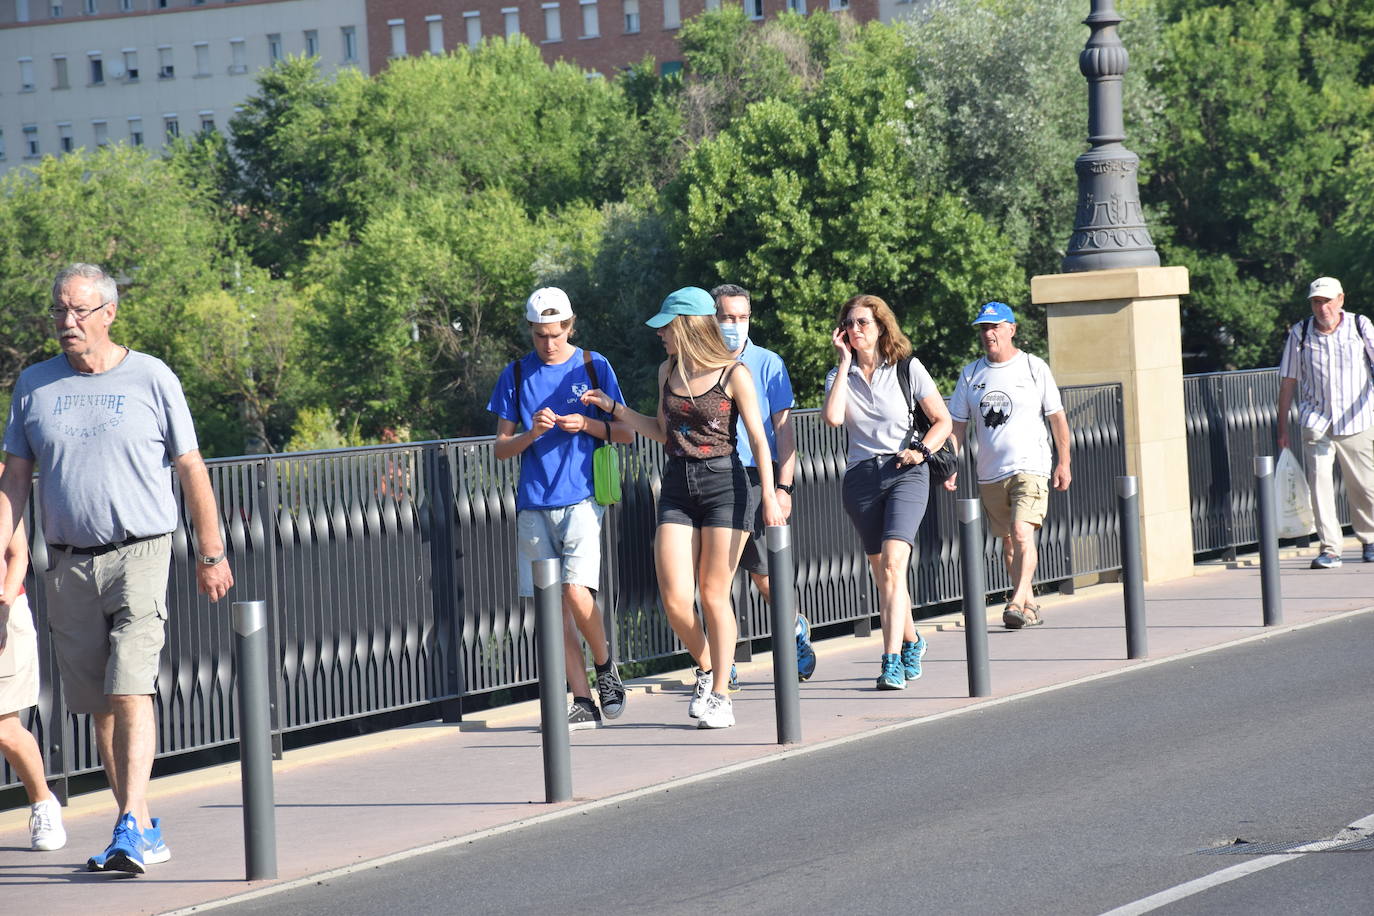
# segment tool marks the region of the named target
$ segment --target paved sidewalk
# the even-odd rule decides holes
[[[739,666],[744,689],[735,696],[736,728],[700,732],[687,716],[687,672],[635,681],[624,716],[601,729],[572,734],[574,802],[553,806],[544,804],[537,703],[491,711],[458,726],[430,723],[290,752],[275,765],[279,880],[245,883],[238,766],[232,763],[154,781],[152,809],[162,820],[173,858],[138,879],[84,871],[84,860],[108,843],[114,812],[108,791],[77,798],[65,812],[70,844],[58,853],[33,853],[27,847],[26,810],[0,814],[0,894],[32,914],[159,913],[197,906],[442,842],[467,842],[484,832],[508,828],[676,782],[758,762],[942,715],[1242,640],[1275,636],[1287,629],[1374,607],[1374,565],[1359,564],[1357,544],[1353,561],[1334,571],[1308,571],[1306,557],[1283,560],[1284,627],[1263,629],[1257,565],[1199,567],[1197,576],[1146,588],[1150,661],[1126,661],[1121,590],[1113,585],[1094,586],[1074,596],[1044,599],[1045,626],[1010,632],[1000,626],[1000,608],[990,609],[988,638],[993,698],[968,698],[963,629],[958,616],[920,623],[930,645],[923,678],[902,691],[877,691],[879,636],[836,638],[817,643],[817,676],[801,686],[804,743],[787,749],[777,746],[769,657]]]

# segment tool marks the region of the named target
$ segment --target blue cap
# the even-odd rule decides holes
[[[990,301],[981,307],[978,314],[972,323],[974,325],[1007,322],[1015,325],[1016,319],[1011,307],[1005,303],[994,301]]]
[[[714,300],[706,290],[696,287],[685,287],[669,294],[663,301],[658,313],[644,323],[653,328],[661,328],[667,325],[678,315],[716,315],[716,308]]]

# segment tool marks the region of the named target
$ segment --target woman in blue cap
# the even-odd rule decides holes
[[[659,500],[655,558],[661,596],[670,625],[697,663],[697,685],[687,713],[703,728],[723,728],[735,724],[727,683],[738,629],[729,591],[754,515],[748,479],[736,452],[737,417],[742,419],[759,464],[765,524],[778,526],[786,522],[775,497],[770,454],[749,369],[737,360],[723,342],[712,297],[704,289],[689,287],[672,292],[646,324],[656,329],[669,357],[659,367],[660,398],[656,417],[644,416],[595,389],[581,396],[648,438],[664,443],[667,454]],[[708,633],[694,614],[694,593],[699,593]]]
[[[878,296],[862,295],[849,299],[841,309],[832,338],[839,365],[828,374],[822,414],[827,425],[846,428],[849,444],[843,487],[844,506],[861,539],[879,596],[883,646],[877,689],[901,689],[919,676],[926,643],[915,630],[906,575],[929,495],[929,471],[924,461],[941,448],[953,427],[946,405],[928,372],[912,355],[912,345],[900,328],[890,307]],[[931,425],[922,438],[914,438],[913,414],[896,374],[904,367],[908,370],[909,392],[916,409],[923,410]]]

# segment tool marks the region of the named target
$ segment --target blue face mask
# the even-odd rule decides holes
[[[721,333],[727,348],[733,352],[741,347],[748,336],[748,320],[719,324]]]

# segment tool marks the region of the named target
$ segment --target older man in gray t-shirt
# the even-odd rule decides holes
[[[150,818],[146,794],[156,744],[152,695],[164,638],[171,535],[179,520],[171,473],[179,476],[199,547],[198,589],[216,602],[234,584],[220,533],[217,505],[179,380],[162,361],[111,342],[109,331],[118,307],[116,283],[99,267],[77,263],[59,273],[53,285],[52,317],[63,354],[24,370],[15,388],[3,446],[9,456],[0,479],[0,544],[8,542],[27,502],[34,473],[38,472],[43,534],[48,543],[48,568],[43,571],[48,619],[69,710],[93,715],[99,752],[120,811],[110,845],[87,861],[88,869],[143,873],[146,865],[170,859],[159,819]]]

